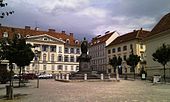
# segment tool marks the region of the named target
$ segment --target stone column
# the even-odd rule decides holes
[[[66,80],[69,80],[69,74],[66,74]]]
[[[87,74],[84,74],[84,80],[87,80]]]
[[[102,73],[101,76],[101,80],[104,80],[104,77]]]

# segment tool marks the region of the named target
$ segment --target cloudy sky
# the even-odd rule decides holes
[[[124,34],[131,31],[135,29],[140,29],[141,27],[144,29],[151,30],[154,26],[161,18],[161,17],[170,12],[170,0],[5,0],[9,5],[5,8],[1,9],[0,13],[5,10],[13,10],[16,12],[12,15],[4,18],[5,19],[0,19],[0,23],[5,26],[19,27],[23,28],[26,24],[34,28],[37,26],[42,30],[46,30],[46,32],[49,28],[53,28],[59,32],[64,30],[68,33],[73,32],[77,39],[83,39],[83,37],[87,37],[89,39],[99,34],[102,35],[107,31],[115,31],[115,30],[121,34]]]

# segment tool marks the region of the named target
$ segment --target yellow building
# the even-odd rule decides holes
[[[145,41],[147,51],[146,49],[146,60],[147,64],[146,69],[148,76],[152,77],[154,75],[161,75],[163,78],[163,67],[160,63],[153,61],[153,59],[152,54],[161,46],[163,45],[161,44],[170,44],[170,13],[166,15],[165,15],[152,30],[150,34],[148,35],[144,41]],[[170,77],[170,64],[169,62],[166,66],[166,77]]]
[[[123,61],[122,62],[122,73],[126,72],[125,71],[125,68],[127,68],[127,73],[131,73],[132,71],[131,69],[130,71],[129,65],[128,67],[125,60],[126,60],[129,56],[132,52],[132,48],[133,49],[133,53],[141,57],[141,60],[144,60],[145,55],[144,55],[146,48],[142,41],[142,39],[150,32],[145,30],[143,30],[142,28],[139,30],[134,30],[134,31],[123,35],[118,37],[106,47],[107,57],[107,61],[108,67],[107,65],[108,73],[113,73],[113,69],[111,65],[109,65],[109,59],[111,59],[115,54],[118,58],[119,55],[121,57]],[[140,65],[138,65],[137,68],[136,73],[139,73],[140,71]]]
[[[7,37],[12,38],[12,37],[14,33],[26,37],[26,42],[29,43],[34,46],[33,51],[36,52],[38,51],[40,54],[40,58],[39,56],[38,60],[33,59],[33,60],[30,65],[25,67],[25,71],[31,73],[37,73],[39,70],[40,74],[41,72],[48,73],[56,73],[60,72],[65,73],[75,72],[78,71],[79,67],[79,64],[77,60],[78,56],[80,56],[80,42],[74,38],[73,33],[67,34],[63,31],[59,33],[57,31],[56,33],[54,29],[49,29],[49,31],[41,31],[37,28],[35,29],[31,29],[31,27],[27,26],[25,26],[25,29],[19,28],[5,27],[1,26],[0,29],[1,37]],[[15,71],[17,71],[18,70],[16,66]],[[6,62],[3,63],[6,64]]]

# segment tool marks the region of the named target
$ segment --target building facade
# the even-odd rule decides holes
[[[101,36],[100,35],[94,38],[92,38],[92,41],[90,43],[89,54],[91,57],[92,58],[90,62],[90,65],[93,71],[104,72],[106,72],[106,68],[107,62],[106,57],[107,59],[106,53],[106,49],[105,47],[110,44],[113,40],[119,36],[119,34],[115,31],[113,32],[107,32],[105,35]]]
[[[169,44],[170,46],[170,13],[166,15],[155,25],[155,26],[152,30],[150,34],[144,39],[146,46],[147,50],[146,51],[146,63],[147,61],[146,69],[148,76],[151,77],[155,75],[161,75],[163,78],[163,66],[159,63],[154,61],[152,55],[158,48],[164,44]],[[166,77],[170,77],[170,64],[169,62],[166,66]]]
[[[37,52],[39,52],[39,56],[34,58],[30,65],[25,67],[25,71],[31,73],[38,73],[36,72],[43,73],[60,73],[58,72],[66,73],[75,72],[79,70],[79,64],[77,60],[77,59],[80,55],[80,41],[75,39],[73,35],[73,33],[67,34],[63,31],[60,33],[54,31],[56,30],[52,29],[49,29],[49,31],[41,31],[38,29],[32,29],[28,26],[25,27],[25,29],[20,28],[4,27],[1,26],[0,31],[0,32],[2,36],[0,37],[8,37],[12,38],[12,37],[14,33],[24,37],[26,38],[26,42],[29,43],[35,47],[31,49],[36,53]],[[17,66],[15,69],[16,73],[18,71]],[[5,64],[5,63],[6,62],[2,63]]]
[[[127,73],[131,73],[133,70],[126,64],[126,60],[132,52],[132,50],[134,54],[140,56],[141,60],[144,60],[145,58],[145,54],[146,46],[143,44],[142,39],[150,32],[145,30],[143,30],[142,28],[139,30],[135,30],[132,32],[122,35],[118,37],[114,40],[106,47],[107,61],[107,71],[108,73],[112,73],[114,72],[112,67],[113,66],[109,65],[109,60],[113,58],[114,55],[118,57],[120,56],[122,59],[122,63],[121,67],[122,73],[125,73],[125,68],[127,68]],[[141,72],[140,71],[140,67],[142,66],[138,65],[137,68],[138,69],[134,71],[137,73]]]

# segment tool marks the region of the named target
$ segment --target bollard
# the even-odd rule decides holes
[[[64,74],[62,74],[62,80],[66,79],[65,78]]]
[[[59,73],[58,76],[58,80],[61,80],[61,73]]]
[[[108,75],[108,79],[111,79],[111,77],[109,73]]]
[[[87,80],[87,74],[84,74],[84,80]]]
[[[66,74],[66,80],[69,80],[69,74]]]
[[[119,81],[119,77],[118,68],[116,71],[116,80]]]
[[[102,73],[101,76],[101,80],[104,80],[104,77]]]

